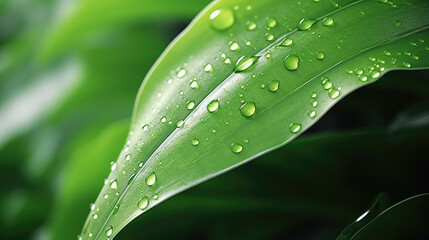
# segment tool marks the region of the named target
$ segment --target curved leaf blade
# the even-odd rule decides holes
[[[167,49],[149,73],[142,85],[136,103],[129,139],[95,203],[96,207],[90,214],[81,235],[85,239],[90,235],[96,239],[104,239],[114,237],[120,229],[137,216],[175,194],[240,165],[266,152],[289,142],[309,127],[340,99],[356,89],[374,81],[390,70],[428,67],[429,52],[427,48],[429,19],[426,13],[429,9],[429,3],[417,0],[410,2],[396,1],[394,6],[374,1],[338,1],[338,6],[328,2],[307,2],[303,5],[278,0],[256,1],[218,1],[207,7]],[[212,27],[210,16],[219,9],[229,9],[234,17],[234,23],[226,30],[218,31]],[[254,56],[258,58],[249,69],[235,73],[233,63],[243,56]],[[299,60],[298,69],[291,71],[284,67],[285,56],[296,55]],[[308,30],[298,31],[298,24],[302,18],[319,19]],[[247,109],[251,114],[242,114],[241,108],[244,103],[255,103],[256,110]],[[273,92],[269,84],[273,80],[279,81],[279,89]],[[292,45],[284,47],[279,45],[287,38],[293,39]],[[332,17],[334,23],[327,26],[322,20],[326,17]],[[253,30],[246,30],[251,20],[257,27]],[[99,215],[97,221],[90,218],[95,212]],[[269,23],[276,17],[276,27]],[[269,173],[262,173],[261,177],[269,177]],[[217,101],[217,107],[212,107],[213,101]],[[325,58],[317,57],[321,51]]]

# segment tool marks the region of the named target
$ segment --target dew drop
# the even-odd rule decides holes
[[[199,140],[195,138],[193,138],[191,139],[191,143],[193,146],[197,146],[199,144]]]
[[[230,43],[229,47],[231,51],[236,51],[240,49],[240,47],[238,43],[234,41]]]
[[[149,203],[149,199],[146,197],[144,197],[140,200],[139,200],[137,204],[138,208],[140,208],[142,210],[146,209]]]
[[[313,100],[311,103],[312,106],[315,107],[319,104],[318,103],[316,100]]]
[[[95,219],[93,220],[98,219],[98,214],[94,213],[96,214],[93,214],[93,219]]]
[[[162,123],[165,123],[167,120],[168,119],[164,116],[162,116],[160,120]]]
[[[219,102],[218,100],[214,100],[210,102],[207,106],[207,110],[211,113],[212,113],[218,110]]]
[[[210,22],[212,27],[218,30],[223,30],[227,29],[233,25],[234,21],[234,16],[233,12],[229,9],[221,8],[222,9],[218,9],[212,12],[210,16]]]
[[[204,65],[204,71],[207,72],[213,72],[213,68],[211,64],[209,63],[208,63]]]
[[[145,132],[148,130],[149,126],[148,124],[145,124],[142,126],[142,130]]]
[[[195,102],[193,101],[189,101],[186,103],[186,107],[188,110],[192,110],[195,106]]]
[[[116,167],[117,169],[117,164],[116,163],[112,163],[111,168],[112,173],[114,170],[115,172]]]
[[[327,78],[326,77],[322,77],[321,82],[323,86],[324,89],[327,90],[331,89],[333,86],[332,82]]]
[[[183,68],[178,68],[176,71],[177,76],[180,78],[184,77],[186,74],[186,70]]]
[[[255,22],[252,21],[248,21],[247,24],[247,30],[251,31],[255,29],[256,29],[257,26]]]
[[[285,57],[284,62],[285,67],[290,71],[296,70],[298,67],[299,63],[299,59],[297,55],[289,55]]]
[[[158,200],[159,199],[159,195],[155,193],[153,196],[154,200]]]
[[[241,72],[246,70],[250,68],[259,58],[260,57],[250,56],[243,56],[239,58],[236,64],[235,71],[236,72]]]
[[[340,95],[340,91],[337,89],[333,88],[329,90],[328,94],[330,98],[335,99],[339,97]]]
[[[290,132],[294,133],[298,133],[301,129],[301,124],[297,123],[291,123],[289,126],[289,128]]]
[[[326,55],[322,52],[321,51],[317,52],[316,56],[318,60],[323,60],[325,56]]]
[[[277,80],[271,80],[268,84],[268,90],[271,92],[275,92],[277,91],[279,87],[279,83],[281,83]]]
[[[294,41],[290,38],[285,38],[280,45],[281,46],[290,46],[293,42]]]
[[[298,30],[302,31],[310,29],[310,27],[317,21],[313,19],[302,19],[299,23]]]
[[[376,78],[380,76],[380,72],[376,71],[372,71],[371,74],[371,76],[372,78]]]
[[[180,119],[176,121],[176,124],[177,128],[182,128],[184,124],[184,120]]]
[[[117,180],[115,179],[111,181],[110,184],[110,188],[116,190],[117,188]]]
[[[360,81],[365,82],[368,80],[367,76],[363,75],[362,74],[359,78]]]
[[[275,18],[273,17],[271,17],[267,19],[266,23],[267,27],[272,28],[274,28],[277,24],[277,22]]]
[[[190,87],[193,89],[197,89],[199,86],[198,82],[196,80],[192,80],[190,83]]]
[[[131,156],[132,155],[128,154],[126,156],[125,154],[125,159],[128,160],[130,160]]]
[[[309,110],[307,114],[310,118],[314,118],[316,116],[316,112],[313,110],[310,110],[310,112]]]
[[[113,231],[113,227],[111,225],[110,228],[109,226],[105,232],[106,236],[109,237],[112,235]]]
[[[234,153],[238,154],[239,153],[243,150],[243,146],[237,143],[232,143],[231,147],[231,151]]]
[[[267,33],[265,34],[266,40],[271,42],[275,39],[274,35],[270,33]]]
[[[409,68],[411,67],[411,64],[407,62],[404,62],[403,65],[404,67]]]
[[[323,19],[323,25],[325,26],[329,26],[333,25],[334,21],[332,17],[327,17]]]
[[[240,107],[240,111],[243,116],[246,117],[250,117],[254,114],[256,110],[256,106],[254,102],[246,102]]]
[[[146,179],[146,183],[148,186],[152,186],[156,181],[156,176],[155,172],[152,172]]]

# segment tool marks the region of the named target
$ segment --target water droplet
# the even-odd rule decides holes
[[[112,162],[111,169],[112,172],[116,169],[117,165],[115,162],[113,164]]]
[[[327,78],[326,77],[322,77],[321,82],[323,86],[324,89],[327,90],[331,89],[333,86],[332,82]]]
[[[277,22],[275,18],[273,17],[271,17],[267,19],[266,23],[267,27],[272,28],[274,28],[277,24]]]
[[[316,112],[313,110],[309,110],[311,111],[307,111],[309,112],[307,113],[310,118],[314,118],[316,116]]]
[[[363,75],[361,75],[360,77],[359,75],[359,80],[363,82],[366,82],[368,80],[367,76]]]
[[[337,89],[333,88],[331,89],[330,89],[328,94],[330,98],[335,99],[339,97],[340,95],[340,91]]]
[[[126,156],[125,154],[125,159],[128,160],[130,160],[131,156],[132,155],[128,154]]]
[[[311,103],[312,106],[315,107],[319,104],[318,103],[316,100],[313,100]]]
[[[240,47],[238,43],[234,41],[230,43],[229,47],[231,51],[236,51],[240,49]]]
[[[371,74],[371,76],[372,78],[376,78],[380,76],[380,72],[376,71],[372,71]]]
[[[294,133],[298,133],[301,129],[301,124],[297,123],[291,123],[289,126],[289,128],[290,132]]]
[[[270,42],[274,40],[275,39],[274,35],[270,33],[266,33],[265,36],[267,41],[271,41]]]
[[[224,61],[225,64],[230,65],[231,63],[231,59],[230,58],[226,58]]]
[[[235,71],[236,72],[241,72],[246,70],[250,68],[259,58],[260,57],[250,56],[243,56],[239,58],[236,64]]]
[[[234,16],[233,12],[229,9],[220,8],[222,9],[218,9],[212,12],[210,16],[210,22],[212,26],[213,27],[218,30],[224,30],[232,26],[234,22]]]
[[[414,55],[411,57],[415,60],[418,60],[420,58],[416,55]]]
[[[159,199],[159,195],[158,194],[154,194],[153,196],[154,200],[158,200]]]
[[[209,63],[208,63],[204,65],[204,71],[207,72],[213,72],[213,69],[211,64]]]
[[[147,197],[143,197],[137,204],[138,207],[143,210],[146,209],[149,203],[149,199]]]
[[[177,128],[182,128],[184,124],[184,121],[181,119],[180,119],[176,121],[176,124]]]
[[[149,126],[148,124],[144,124],[142,127],[142,130],[146,132],[148,130]]]
[[[231,147],[231,151],[234,153],[238,154],[239,153],[243,150],[243,146],[237,143],[232,143]]]
[[[391,53],[388,51],[384,51],[384,55],[389,56],[391,56]]]
[[[186,103],[186,107],[188,110],[192,110],[195,106],[195,102],[193,101],[189,101]]]
[[[95,209],[95,204],[91,203],[90,205],[90,209],[93,210]]]
[[[198,82],[196,80],[192,80],[190,83],[190,87],[193,89],[197,89],[199,86]]]
[[[155,172],[152,172],[146,179],[146,183],[148,186],[152,186],[155,182],[156,180],[156,176]]]
[[[302,19],[299,23],[298,30],[302,31],[310,29],[310,27],[317,21],[313,19]]]
[[[394,22],[394,26],[398,28],[402,25],[402,22],[398,20],[395,20]]]
[[[273,80],[269,82],[268,85],[268,90],[271,92],[275,92],[277,91],[279,87],[279,83],[281,83],[277,80]]]
[[[324,59],[325,55],[323,52],[319,51],[319,53],[318,51],[316,55],[317,59],[322,60]]]
[[[116,190],[117,188],[117,180],[115,179],[111,181],[110,184],[110,188]]]
[[[178,68],[176,71],[178,77],[181,78],[185,76],[186,72],[187,71],[183,68]]]
[[[326,17],[325,19],[324,17],[323,24],[325,26],[329,26],[333,25],[334,21],[332,17]]]
[[[404,67],[409,68],[411,67],[411,64],[407,62],[404,62],[403,65]]]
[[[212,113],[218,110],[219,102],[218,100],[214,100],[210,102],[207,106],[207,110],[211,113]]]
[[[285,38],[280,45],[281,46],[290,46],[293,42],[294,41],[290,38]]]
[[[112,235],[113,231],[113,227],[111,225],[110,228],[109,226],[105,232],[106,236],[110,237]]]
[[[246,102],[240,107],[240,111],[242,115],[246,117],[250,117],[254,114],[256,110],[256,106],[254,102]]]
[[[162,123],[165,123],[167,120],[168,119],[164,116],[162,116],[160,120]]]
[[[93,235],[94,234],[90,233],[87,235],[91,238]]]
[[[257,26],[255,22],[252,21],[248,21],[247,24],[247,30],[251,31],[255,29],[256,29]]]
[[[191,139],[191,143],[193,146],[197,146],[199,144],[199,140],[195,138],[193,138]]]
[[[270,59],[271,57],[271,53],[268,52],[264,55],[266,59]]]
[[[93,220],[98,219],[98,214],[94,213],[96,214],[93,214],[93,219],[95,219]]]
[[[139,168],[143,167],[143,162],[139,161],[141,162],[138,162],[138,166]]]
[[[285,67],[290,71],[296,70],[298,67],[299,63],[299,59],[297,55],[289,55],[285,57],[284,62]]]

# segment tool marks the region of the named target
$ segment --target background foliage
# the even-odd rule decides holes
[[[0,177],[0,239],[74,239],[81,229],[89,209],[109,171],[110,162],[115,160],[125,140],[135,97],[142,78],[167,45],[209,1],[193,0],[182,1],[164,0],[155,2],[130,0],[124,1],[124,9],[112,8],[108,0],[101,6],[94,0],[79,1],[57,0],[2,0],[0,4]],[[238,169],[196,187],[169,200],[140,217],[118,234],[117,239],[140,239],[143,234],[154,239],[176,238],[181,239],[259,239],[263,238],[318,239],[332,239],[365,211],[378,193],[385,191],[394,203],[416,194],[427,192],[427,162],[425,156],[429,130],[428,70],[391,72],[378,82],[356,92],[336,105],[330,112],[308,131],[293,142]],[[261,172],[269,173],[269,178],[261,178]],[[83,21],[68,21],[76,16]],[[87,3],[86,12],[78,11]]]

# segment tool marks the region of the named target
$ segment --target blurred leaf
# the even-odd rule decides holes
[[[429,4],[425,1],[397,1],[394,6],[376,1],[337,1],[338,6],[327,2],[310,2],[302,5],[274,0],[265,2],[248,0],[245,4],[233,1],[218,1],[206,8],[180,37],[168,48],[145,79],[137,99],[128,143],[118,158],[117,167],[112,171],[95,204],[100,210],[96,222],[92,217],[94,210],[90,213],[81,236],[87,238],[103,239],[114,236],[131,220],[171,196],[242,164],[270,150],[286,143],[308,128],[341,98],[358,88],[372,82],[389,70],[427,67],[429,54],[426,48]],[[246,21],[255,21],[255,29],[250,31],[246,29]],[[294,39],[291,46],[278,46],[287,38]],[[300,23],[303,18],[317,19],[318,23],[307,20]],[[234,62],[240,58],[234,69],[228,62]],[[279,80],[280,87],[273,83],[274,79]],[[311,101],[318,101],[311,109]],[[266,26],[270,28],[267,35]]]
[[[427,239],[429,235],[427,231],[427,224],[429,221],[429,193],[423,194],[411,197],[400,202],[387,209],[356,233],[351,239],[355,240],[364,239]]]

